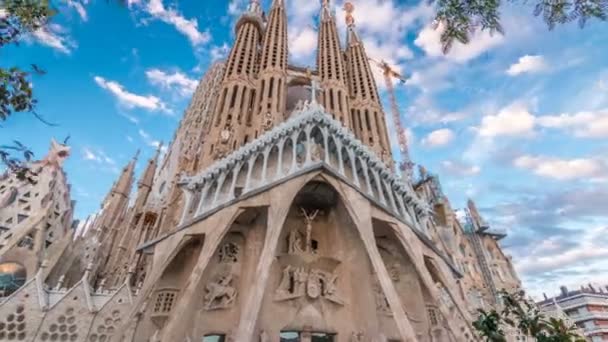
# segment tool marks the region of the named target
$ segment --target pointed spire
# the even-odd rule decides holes
[[[159,157],[162,149],[163,143],[161,142],[158,147],[154,156],[149,160],[147,165],[138,183],[139,187],[146,186],[151,188],[153,181],[157,166]]]
[[[353,4],[349,0],[344,4],[343,9],[346,13],[346,17],[345,21],[347,25],[347,39],[346,41],[348,45],[351,45],[359,42],[360,41],[355,29],[355,20],[353,15],[355,8]]]
[[[331,9],[331,1],[329,0],[320,0],[322,1],[321,10],[321,16],[320,14],[321,21],[327,21],[333,19],[333,17]]]
[[[139,148],[131,161],[125,167],[122,172],[114,188],[114,192],[122,195],[128,197],[130,193],[133,177],[134,169],[136,165],[140,152]]]
[[[250,13],[257,14],[261,14],[262,10],[260,5],[259,0],[250,0],[250,2],[247,11]]]

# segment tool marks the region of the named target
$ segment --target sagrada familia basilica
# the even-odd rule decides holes
[[[235,26],[235,41],[227,60],[213,64],[202,78],[165,155],[150,158],[138,179],[134,173],[137,156],[125,167],[105,198],[99,213],[77,228],[72,219],[74,204],[62,165],[70,155],[70,147],[53,141],[46,157],[30,165],[37,174],[35,182],[22,182],[10,173],[0,177],[0,341],[164,341],[245,342],[478,341],[472,325],[478,309],[499,306],[498,291],[519,289],[520,283],[509,258],[498,245],[503,235],[486,225],[472,200],[462,212],[454,209],[441,190],[440,179],[422,168],[414,178],[395,171],[383,108],[365,49],[355,25],[351,5],[347,15],[347,33],[342,43],[333,11],[325,0],[319,15],[316,69],[298,67],[288,63],[288,31],[285,0],[274,0],[266,14],[257,0],[252,1]]]

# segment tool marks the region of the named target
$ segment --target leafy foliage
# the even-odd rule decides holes
[[[13,145],[8,145],[0,146],[0,161],[7,167],[8,171],[14,173],[19,180],[27,181],[33,184],[37,183],[34,177],[38,174],[28,166],[33,157],[33,152],[21,143],[15,140]],[[15,157],[10,153],[13,152],[23,157],[23,159]]]
[[[30,33],[43,28],[48,22],[49,18],[56,13],[50,6],[48,0],[0,0],[0,48],[12,43],[17,44],[23,35]],[[5,121],[13,112],[33,112],[36,101],[33,97],[32,88],[30,80],[30,72],[22,70],[16,67],[12,67],[7,69],[0,68],[0,121]],[[32,72],[36,74],[44,74],[45,72],[37,66],[32,63]]]
[[[18,44],[22,36],[44,28],[50,17],[56,13],[51,7],[48,0],[0,0],[0,48],[10,44]],[[44,71],[33,63],[31,71],[25,71],[16,67],[0,68],[0,122],[5,121],[12,114],[16,112],[29,112],[43,122],[49,124],[34,111],[36,103],[33,93],[30,78],[32,74],[43,75]],[[35,172],[30,169],[28,165],[33,155],[31,151],[19,142],[15,140],[14,145],[0,146],[0,163],[5,165],[8,171],[16,174],[19,179],[34,182]],[[15,154],[21,156],[15,158]]]
[[[0,68],[0,121],[5,121],[12,112],[32,111],[37,101],[32,97],[32,88],[29,79],[29,74],[15,67],[8,69],[4,69]]]
[[[504,30],[500,22],[500,0],[429,0],[437,4],[437,12],[435,23],[436,29],[439,25],[443,30],[440,38],[444,53],[448,52],[455,41],[465,44],[470,41],[470,35],[478,29],[487,30],[492,34],[497,33],[503,34]],[[589,19],[608,20],[608,0],[537,0],[534,9],[533,14],[542,18],[550,30],[558,25],[576,21],[582,29]]]
[[[540,312],[538,308],[525,299],[523,291],[512,294],[505,291],[501,291],[500,295],[503,301],[503,308],[501,312],[494,310],[487,312],[483,310],[479,310],[479,318],[472,324],[482,338],[487,342],[507,342],[503,327],[510,327],[514,328],[523,335],[534,338],[538,342],[585,342],[584,338],[577,334],[575,326],[567,326],[563,320],[554,318],[547,318]]]
[[[12,43],[18,42],[22,35],[33,32],[44,27],[48,23],[48,19],[56,13],[51,7],[48,0],[0,0],[0,11],[5,12],[0,15],[0,47]]]

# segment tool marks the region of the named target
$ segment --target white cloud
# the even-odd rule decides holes
[[[529,170],[537,175],[558,180],[566,180],[583,179],[600,177],[606,173],[608,169],[602,161],[595,159],[587,159],[583,158],[573,159],[561,159],[553,157],[541,156],[524,155],[515,159],[513,163],[516,167]]]
[[[139,129],[138,133],[142,139],[147,145],[151,147],[157,148],[163,143],[159,140],[155,139],[153,139],[149,133],[142,129]],[[166,146],[162,146],[161,151],[163,153],[167,151],[167,147]]]
[[[499,34],[491,34],[487,31],[476,30],[471,36],[469,44],[463,44],[459,42],[455,42],[447,54],[443,54],[440,37],[445,27],[441,24],[436,28],[429,24],[423,29],[419,33],[413,44],[423,49],[428,56],[433,57],[440,57],[460,63],[473,59],[488,50],[503,43],[504,37]]]
[[[601,242],[606,230],[605,226],[598,226],[582,230],[578,237],[579,243],[565,250],[562,248],[552,248],[551,242],[541,243],[535,246],[529,251],[525,255],[521,255],[516,261],[518,271],[523,274],[537,274],[559,270],[572,270],[580,266],[591,266],[594,260],[604,260],[608,255],[608,247]],[[584,278],[590,278],[591,276],[587,271]],[[549,238],[550,241],[556,238]]]
[[[508,136],[528,135],[532,133],[535,125],[535,118],[523,104],[519,103],[514,103],[502,109],[495,115],[488,115],[482,118],[481,125],[477,129],[480,136],[485,137]]]
[[[526,55],[521,57],[520,57],[517,63],[513,64],[507,69],[506,73],[511,76],[515,76],[524,73],[531,73],[540,72],[546,70],[548,66],[543,56],[539,55]]]
[[[481,170],[480,166],[474,165],[470,165],[466,163],[458,161],[454,161],[446,160],[441,163],[442,169],[452,177],[455,176],[473,176],[479,174]]]
[[[95,153],[88,148],[86,147],[85,146],[82,150],[83,158],[86,160],[90,160],[97,161],[99,158]]]
[[[444,146],[448,144],[453,140],[455,136],[452,130],[445,128],[439,129],[431,132],[424,138],[422,142],[424,146],[431,147],[437,147]]]
[[[180,14],[176,9],[170,8],[165,8],[161,0],[150,0],[145,8],[145,9],[151,16],[175,27],[178,31],[186,36],[190,41],[193,46],[198,46],[206,43],[212,38],[208,31],[203,32],[199,31],[198,22],[196,19],[187,19]],[[141,4],[140,0],[135,1],[131,0],[128,4]]]
[[[78,0],[67,0],[66,3],[69,7],[74,8],[79,15],[83,21],[88,21],[88,16],[85,8],[83,4]]]
[[[107,90],[115,96],[121,104],[130,109],[135,108],[141,108],[152,111],[158,111],[170,114],[173,113],[162,100],[155,96],[149,95],[145,96],[139,95],[129,92],[120,84],[114,81],[107,80],[99,76],[95,76],[94,79],[99,86]]]
[[[355,13],[356,29],[365,46],[366,52],[369,57],[379,61],[386,61],[397,72],[405,76],[405,71],[409,71],[407,61],[413,57],[413,53],[406,43],[408,35],[419,22],[429,20],[433,15],[433,7],[426,2],[420,2],[414,7],[400,4],[396,1],[376,0],[358,0],[355,4]],[[345,32],[346,26],[342,8],[344,1],[337,1],[335,8],[337,16],[338,32]],[[378,86],[382,91],[386,88],[382,70],[372,64],[372,70]]]
[[[602,109],[604,110],[580,112],[572,114],[565,113],[553,116],[548,115],[538,117],[537,121],[540,126],[547,128],[564,129],[573,132],[575,136],[587,138],[604,138],[608,137],[608,109]]]
[[[65,54],[70,54],[77,45],[69,37],[66,33],[65,29],[59,25],[55,24],[51,24],[45,27],[40,28],[32,32],[32,36],[35,41],[43,45],[45,45]]]
[[[198,82],[179,71],[175,71],[171,73],[166,72],[159,69],[154,68],[146,71],[146,75],[151,84],[159,86],[164,89],[172,89],[177,91],[180,95],[185,97],[193,94],[196,89]]]
[[[317,47],[317,34],[312,28],[308,27],[304,27],[301,31],[297,32],[290,32],[289,52],[292,57],[297,60],[302,60],[312,56],[315,52]]]
[[[224,45],[219,46],[215,46],[211,47],[210,54],[212,62],[222,59],[226,58],[228,55],[230,51],[230,46],[226,43],[222,44]]]
[[[118,171],[115,160],[107,155],[102,149],[94,149],[86,146],[81,149],[82,157],[85,161],[90,161],[110,169],[113,173]]]

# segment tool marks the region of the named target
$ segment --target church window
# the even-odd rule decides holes
[[[278,84],[277,95],[277,111],[280,111],[281,96],[282,80],[280,79]]]
[[[432,326],[435,326],[439,324],[438,316],[437,313],[436,308],[432,307],[428,307],[428,311],[429,319],[431,323]]]
[[[202,342],[224,342],[226,341],[225,336],[224,334],[212,334],[208,335],[205,335],[203,338]]]
[[[30,216],[19,214],[17,216],[17,224],[21,223],[23,221],[29,217]]]
[[[330,110],[334,111],[334,103],[333,90],[331,89],[329,90],[330,104]]]
[[[178,290],[168,289],[166,290],[162,290],[158,292],[154,306],[153,310],[154,314],[168,314],[171,310],[174,304]]]
[[[271,98],[272,96],[272,94],[274,86],[274,78],[270,78],[270,80],[268,92],[268,97]]]
[[[236,100],[236,98],[238,91],[238,86],[235,86],[232,91],[232,94],[230,102],[230,109],[234,108]]]
[[[219,126],[221,117],[221,112],[222,112],[224,107],[228,89],[226,87],[223,91],[221,98],[220,104],[217,111],[216,116],[216,121],[215,125],[218,126]]]
[[[251,89],[250,92],[249,106],[248,107],[246,123],[247,125],[251,125],[252,119],[252,113],[254,108],[256,93],[255,89]]]

